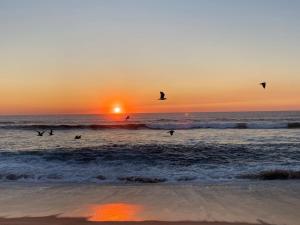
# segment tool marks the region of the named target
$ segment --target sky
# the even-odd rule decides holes
[[[300,110],[300,1],[290,0],[111,0],[34,0],[0,0],[0,114],[47,114],[70,113],[109,113],[118,105],[124,113],[145,112],[239,111],[292,110]],[[158,101],[160,90],[167,94],[167,101]],[[266,91],[258,85],[261,81],[267,81]]]

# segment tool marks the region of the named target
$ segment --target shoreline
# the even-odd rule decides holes
[[[258,224],[271,225],[262,221],[258,221],[258,223],[234,222],[222,222],[216,221],[212,222],[206,221],[100,221],[89,221],[85,218],[58,217],[54,215],[53,216],[37,217],[32,217],[10,218],[0,218],[0,224],[11,225],[65,225],[69,224],[76,225],[94,225],[92,224],[99,225],[133,225],[131,224],[138,225],[260,225]]]
[[[120,183],[112,181],[110,182],[77,182],[67,181],[61,182],[51,181],[53,182],[45,181],[34,182],[30,181],[8,181],[0,182],[0,188],[5,186],[10,187],[39,187],[43,186],[48,187],[80,186],[87,187],[87,186],[106,187],[145,187],[154,186],[177,187],[175,186],[184,187],[207,187],[211,186],[216,187],[220,186],[222,187],[227,186],[225,187],[235,186],[246,187],[250,185],[284,185],[290,183],[295,184],[300,183],[300,179],[265,179],[251,178],[252,174],[248,174],[250,178],[239,178],[219,180],[210,180],[196,181],[174,182],[170,181],[164,182],[151,183],[151,182],[147,183],[139,182],[128,182]],[[253,174],[254,176],[257,174]]]

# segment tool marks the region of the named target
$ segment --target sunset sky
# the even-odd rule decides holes
[[[66,0],[32,1],[0,0],[0,114],[41,114],[64,113],[108,113],[118,105],[125,113],[142,112],[232,111],[267,110],[300,110],[300,1],[280,0],[157,0]],[[167,92],[167,101],[158,101],[160,90]],[[266,91],[258,85],[261,81],[268,82]]]

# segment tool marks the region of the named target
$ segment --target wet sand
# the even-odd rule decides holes
[[[159,221],[145,221],[141,222],[133,221],[122,222],[118,221],[112,222],[102,222],[88,221],[84,218],[59,218],[55,216],[51,216],[47,217],[35,217],[13,218],[0,218],[0,224],[9,225],[72,225],[91,225],[95,224],[104,225],[254,225],[256,224],[245,223],[238,223],[218,222],[202,222],[180,221],[175,222]],[[256,223],[261,224],[263,223]]]
[[[178,185],[117,185],[75,184],[18,184],[10,182],[0,184],[0,221],[0,225],[13,224],[59,224],[120,224],[154,224],[161,225],[165,224],[226,225],[259,224],[263,223],[272,224],[298,225],[300,220],[300,181],[256,181],[254,182],[243,182],[216,184]],[[136,221],[134,222],[103,222],[105,221]],[[143,221],[170,221],[168,222],[141,222]]]

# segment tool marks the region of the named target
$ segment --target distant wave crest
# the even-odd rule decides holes
[[[26,125],[22,124],[19,125],[7,123],[1,123],[5,125],[0,125],[0,129],[10,129],[33,130],[45,130],[49,129],[62,130],[85,129],[93,130],[114,129],[126,129],[130,130],[139,129],[167,130],[172,129],[182,130],[193,129],[300,129],[300,122],[237,122],[204,122],[174,123],[169,123],[164,122],[160,123],[133,123],[111,124],[79,124],[75,125],[63,124],[54,125],[50,124],[30,124]]]
[[[15,129],[34,130],[44,130],[48,129],[63,130],[82,129],[89,129],[93,130],[106,129],[143,129],[141,128],[147,129],[148,127],[144,124],[102,124],[78,125],[69,125],[65,124],[55,125],[33,124],[35,125],[22,125],[4,126],[0,126],[0,128],[11,129]]]

